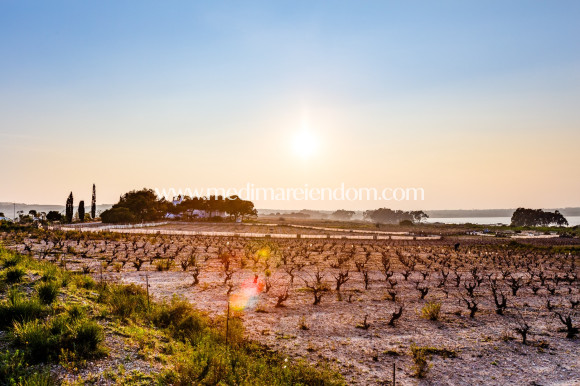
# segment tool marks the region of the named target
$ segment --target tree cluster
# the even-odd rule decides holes
[[[331,217],[338,220],[348,221],[349,220],[355,215],[355,212],[353,211],[344,210],[340,209],[342,210],[338,210],[333,213],[332,213]]]
[[[548,226],[552,224],[555,224],[559,226],[567,226],[568,222],[562,214],[557,209],[554,213],[536,209],[518,208],[513,214],[511,220],[511,226]]]
[[[225,198],[221,196],[211,196],[207,198],[201,197],[185,197],[177,206],[163,198],[158,198],[152,189],[143,189],[138,191],[132,191],[125,194],[120,198],[119,202],[110,209],[105,211],[101,215],[101,220],[106,223],[127,223],[143,221],[153,221],[161,219],[168,213],[187,219],[191,219],[196,218],[192,211],[197,210],[208,212],[210,218],[219,216],[223,213],[227,213],[232,219],[244,219],[245,217],[257,215],[257,211],[251,201],[243,200],[237,196],[233,196]]]
[[[421,222],[423,219],[428,218],[428,215],[422,211],[410,211],[394,210],[387,208],[382,208],[374,210],[368,210],[363,213],[363,217],[365,220],[372,221],[376,223],[397,224],[401,223],[402,221]]]

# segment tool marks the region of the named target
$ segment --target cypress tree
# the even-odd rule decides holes
[[[91,211],[91,218],[94,220],[96,217],[96,189],[95,184],[93,184],[92,191]]]
[[[85,213],[85,209],[84,202],[82,199],[79,203],[78,214],[79,216],[79,220],[82,222],[84,222]]]
[[[73,195],[71,191],[68,198],[67,198],[65,210],[65,214],[66,220],[68,223],[72,223],[73,215]]]

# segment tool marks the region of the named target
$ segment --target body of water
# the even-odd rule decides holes
[[[487,225],[496,224],[504,224],[509,225],[511,221],[511,217],[467,217],[445,218],[434,218],[429,218],[423,221],[429,223],[433,223],[437,222],[449,224],[464,224],[468,223],[477,224]],[[567,216],[566,218],[570,226],[580,225],[580,216]]]

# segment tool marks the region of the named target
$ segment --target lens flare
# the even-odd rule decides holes
[[[242,311],[249,308],[253,308],[257,303],[259,299],[259,295],[262,291],[264,287],[264,283],[256,278],[248,278],[243,282],[239,291],[230,296],[230,307],[235,311]]]

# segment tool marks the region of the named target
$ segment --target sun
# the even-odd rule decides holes
[[[318,140],[314,134],[308,130],[304,129],[301,131],[296,133],[293,140],[292,144],[295,154],[304,159],[311,158],[316,152],[318,148]]]

